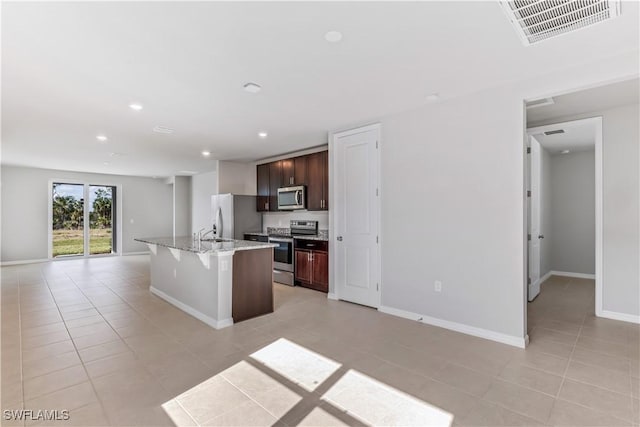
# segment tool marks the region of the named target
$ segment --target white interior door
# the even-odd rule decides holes
[[[529,253],[529,273],[528,300],[531,301],[540,293],[540,264],[541,260],[540,256],[541,224],[540,196],[541,186],[541,148],[539,142],[532,136],[530,137],[529,174],[529,188],[531,196],[529,198],[529,233],[530,237],[528,255]]]
[[[335,276],[338,298],[367,306],[378,307],[380,303],[379,292],[380,273],[379,240],[379,203],[378,198],[379,164],[378,150],[379,126],[373,125],[362,128],[334,134],[334,162],[335,166],[334,203],[335,233],[336,239]]]

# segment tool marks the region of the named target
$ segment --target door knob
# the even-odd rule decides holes
[[[540,239],[544,239],[544,235],[542,234],[541,234],[537,237]]]
[[[344,240],[343,239],[343,237],[341,236],[337,236],[337,240],[340,241]]]

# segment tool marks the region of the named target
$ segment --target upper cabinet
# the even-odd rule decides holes
[[[307,210],[328,210],[328,151],[318,153],[257,165],[257,211],[277,211],[277,188],[299,185],[307,185]]]
[[[307,206],[308,210],[328,210],[328,151],[316,153],[307,156],[307,175],[308,179],[307,188]]]
[[[270,206],[269,203],[269,196],[270,192],[269,183],[269,164],[262,164],[257,166],[257,212],[265,211],[269,211]]]
[[[308,156],[300,156],[293,159],[294,166],[293,181],[294,185],[307,185],[307,160]]]
[[[269,164],[269,211],[278,211],[277,189],[283,187],[282,165],[282,161],[277,161]]]
[[[286,159],[280,161],[281,165],[282,181],[282,186],[287,187],[285,186],[290,186],[294,184],[294,159]]]

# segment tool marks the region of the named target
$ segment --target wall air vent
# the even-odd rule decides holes
[[[547,131],[543,133],[548,136],[548,135],[561,134],[565,133],[566,132],[562,129],[556,129],[558,130]]]
[[[605,21],[620,15],[620,0],[499,0],[512,24],[525,45],[529,45]]]

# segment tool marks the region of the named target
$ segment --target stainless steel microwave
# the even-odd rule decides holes
[[[285,187],[277,189],[278,210],[293,210],[306,209],[306,186],[294,186],[292,187]]]

